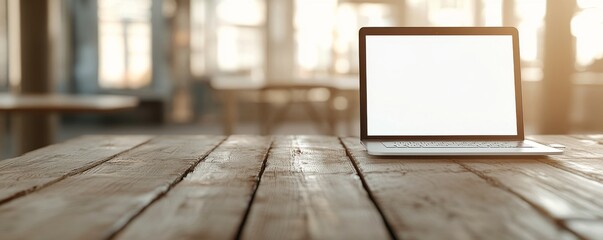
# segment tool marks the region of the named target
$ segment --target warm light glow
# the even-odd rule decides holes
[[[294,46],[294,62],[296,70],[296,77],[310,77],[327,74],[348,74],[357,72],[357,30],[363,26],[395,26],[399,18],[395,3],[324,0],[317,1],[295,0],[293,4]],[[205,0],[193,0],[191,7],[191,70],[194,75],[202,75],[206,70],[206,60],[215,54],[217,70],[223,72],[244,72],[261,70],[266,56],[265,47],[266,9],[264,0],[222,0],[216,2],[215,16],[217,20],[215,43],[206,43],[205,22],[209,15]],[[504,0],[481,0],[481,5],[476,5],[473,0],[406,0],[407,11],[406,23],[410,26],[502,26],[502,5]],[[516,25],[520,33],[520,42],[522,65],[524,69],[533,69],[525,80],[540,80],[542,66],[545,18],[547,0],[531,0],[529,1],[515,1],[515,9]],[[572,32],[576,39],[576,59],[578,67],[584,67],[603,56],[603,0],[577,0],[579,9],[572,22]],[[282,26],[270,34],[283,38],[286,34],[277,32]],[[204,52],[213,47],[217,48],[215,53]],[[282,22],[272,22],[275,26],[286,24]]]
[[[544,18],[546,11],[546,0],[533,0],[529,1],[515,1],[516,6],[515,10],[518,20],[518,28],[520,40],[521,59],[524,61],[533,63],[540,60],[541,58],[540,54],[541,48],[540,40],[544,25]]]
[[[205,39],[206,29],[205,22],[206,15],[205,13],[206,9],[205,0],[192,0],[191,3],[191,10],[190,14],[191,20],[190,43],[191,52],[190,63],[191,73],[195,76],[200,76],[206,73],[206,57],[205,47],[206,42]]]
[[[263,0],[220,0],[217,9],[217,15],[224,23],[228,24],[237,25],[256,26],[265,23],[265,9]]]
[[[502,1],[505,1],[503,0],[483,0],[483,10],[482,15],[484,22],[484,26],[502,26]]]
[[[126,82],[125,77],[125,60],[123,56],[124,49],[123,36],[122,38],[123,33],[119,23],[107,23],[99,25],[100,39],[100,85],[104,87],[124,87]]]
[[[217,33],[217,51],[216,56],[218,71],[249,75],[263,68],[264,56],[264,33],[262,30],[265,24],[265,1],[261,0],[246,1],[234,0],[224,0],[218,2],[217,9],[217,16],[218,20]]]
[[[538,35],[541,24],[537,23],[529,22],[522,22],[517,27],[520,32],[520,38],[521,60],[530,62],[538,60],[538,53],[539,43],[538,45],[539,36]]]
[[[341,73],[341,74],[349,72],[350,68],[350,65],[347,59],[338,59],[335,64],[335,70],[337,73]]]
[[[470,0],[455,0],[449,1],[433,0],[428,1],[428,18],[430,22],[433,26],[469,26],[474,25],[472,10],[470,6]]]
[[[151,82],[151,42],[150,13],[151,1],[147,0],[131,0],[127,1],[113,0],[98,0],[99,32],[99,53],[100,57],[99,68],[99,85],[104,88],[127,88],[134,89],[146,86]]]
[[[603,1],[599,0],[577,0],[577,4],[579,8],[583,9],[592,8],[599,8],[603,7]]]
[[[573,18],[571,24],[572,33],[576,38],[576,65],[581,68],[585,67],[593,63],[595,60],[603,58],[603,1],[588,1],[584,0],[582,1],[578,1],[578,5],[581,9]]]
[[[300,0],[296,0],[295,5],[294,27],[296,31],[295,36],[297,48],[296,49],[296,61],[299,67],[300,72],[303,76],[305,72],[327,72],[331,62],[331,55],[333,40],[333,28],[336,20],[335,15],[337,4],[335,0],[314,1]]]
[[[222,27],[218,30],[217,35],[220,40],[217,45],[218,57],[218,64],[222,70],[229,71],[233,71],[238,69],[239,63],[238,49],[237,40],[239,33],[238,29],[231,27]]]
[[[243,71],[248,72],[261,68],[263,61],[262,57],[263,55],[263,37],[258,29],[241,28],[233,26],[223,26],[218,28],[217,35],[217,61],[219,70],[225,72],[239,72]]]
[[[334,73],[339,74],[346,74],[358,72],[358,44],[357,40],[358,28],[365,26],[394,26],[391,5],[382,3],[355,3],[330,1],[311,1],[297,0],[295,4],[295,15],[296,63],[300,77],[309,77]]]

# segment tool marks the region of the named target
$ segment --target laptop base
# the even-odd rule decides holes
[[[511,156],[534,155],[555,155],[562,154],[563,150],[554,148],[528,140],[523,141],[523,145],[528,145],[531,147],[511,148],[456,148],[452,147],[440,148],[396,148],[386,147],[385,141],[374,140],[369,141],[361,141],[366,148],[369,155],[386,156]]]

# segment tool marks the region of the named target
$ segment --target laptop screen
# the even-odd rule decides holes
[[[509,136],[518,135],[517,111],[516,107],[513,35],[365,35],[366,77],[366,132],[368,136]]]

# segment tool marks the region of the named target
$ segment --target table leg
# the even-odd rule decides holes
[[[230,135],[233,133],[236,126],[238,106],[237,100],[236,91],[232,90],[227,90],[222,92],[224,107],[223,111],[224,113],[223,127],[223,131],[225,135]]]
[[[1,154],[0,155],[0,159],[3,159],[9,157],[6,153],[9,152],[5,143],[5,138],[7,137],[6,130],[6,114],[0,112],[0,150]]]
[[[333,135],[337,135],[337,123],[338,119],[337,114],[337,110],[335,107],[335,100],[339,94],[339,91],[335,89],[331,88],[329,90],[329,97],[327,101],[327,116],[328,130],[328,134]]]
[[[270,127],[269,129],[270,123],[269,108],[271,107],[267,99],[266,95],[269,94],[266,90],[260,90],[259,93],[259,108],[258,125],[260,132],[261,135],[269,135],[270,133]]]
[[[12,133],[15,145],[16,145],[16,154],[21,155],[30,151],[52,144],[54,140],[55,130],[55,117],[53,114],[33,112],[25,112],[23,113],[14,114],[13,129]]]
[[[356,129],[355,125],[356,119],[358,119],[360,109],[359,100],[359,96],[354,92],[351,94],[348,93],[348,95],[346,98],[348,101],[348,105],[346,111],[346,122],[347,132],[348,136],[354,136],[358,135],[358,129]]]

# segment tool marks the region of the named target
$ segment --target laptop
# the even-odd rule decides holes
[[[361,103],[361,140],[370,155],[540,155],[561,154],[563,150],[524,139],[518,30],[508,27],[363,27],[359,32],[360,99]]]

